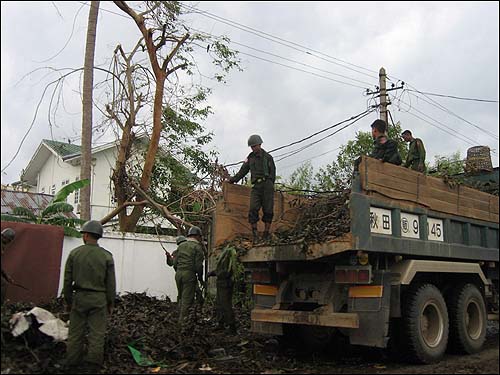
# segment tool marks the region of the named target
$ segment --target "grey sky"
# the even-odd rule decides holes
[[[228,163],[243,160],[250,150],[246,144],[249,134],[258,133],[264,140],[263,147],[268,150],[290,143],[364,111],[371,102],[363,93],[365,87],[372,89],[378,82],[378,70],[383,66],[391,80],[388,85],[403,80],[408,88],[425,92],[471,98],[498,100],[499,42],[498,2],[348,2],[201,2],[194,5],[212,14],[190,15],[192,27],[217,35],[225,34],[234,42],[233,47],[241,52],[243,72],[233,72],[225,86],[208,83],[214,90],[208,101],[215,112],[204,125],[216,135],[212,147],[220,152],[219,162]],[[83,65],[86,29],[89,7],[79,2],[1,2],[2,103],[1,108],[2,169],[10,162],[30,126],[45,85],[56,77],[40,71],[21,80],[29,72],[43,67],[75,68]],[[414,92],[398,90],[391,93],[394,102],[390,107],[393,118],[425,141],[429,161],[433,162],[435,155],[450,155],[458,150],[464,158],[468,148],[474,145],[489,145],[492,149],[493,165],[498,166],[498,104],[422,95]],[[16,181],[43,138],[62,140],[77,137],[81,130],[80,76],[76,75],[64,85],[64,103],[60,103],[52,133],[48,125],[47,112],[50,91],[40,106],[38,115],[15,160],[2,174],[2,184]],[[139,35],[135,25],[111,2],[101,2],[97,35],[96,64],[105,64],[118,42],[129,47],[137,41]],[[378,114],[374,113],[332,137],[277,163],[278,174],[286,177],[305,160],[311,159],[316,171],[334,159],[338,147],[354,137],[355,131],[366,131]],[[97,142],[110,141],[109,134],[104,134]],[[258,31],[266,33],[265,38],[257,36]],[[94,118],[98,122],[99,114],[94,109]],[[334,80],[346,82],[357,87],[339,83]]]

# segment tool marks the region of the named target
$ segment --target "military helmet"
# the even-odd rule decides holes
[[[181,236],[177,236],[176,239],[176,244],[178,245],[183,242],[184,242],[188,239],[184,236],[180,235]]]
[[[15,237],[15,233],[14,229],[10,228],[6,228],[2,230],[1,234],[2,242],[6,243],[10,243]]]
[[[91,220],[84,223],[80,231],[82,233],[89,233],[96,234],[100,239],[103,235],[103,228],[102,224],[98,221],[94,220]]]
[[[251,135],[248,140],[248,146],[251,147],[257,145],[264,143],[263,142],[262,138],[258,135],[254,134],[255,135]]]
[[[202,236],[202,232],[200,228],[196,226],[192,226],[189,230],[188,232],[188,236],[197,235]]]

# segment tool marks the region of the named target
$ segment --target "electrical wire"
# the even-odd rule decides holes
[[[357,73],[366,75],[372,78],[374,73],[378,78],[378,72],[353,64],[323,53],[301,45],[253,28],[242,24],[216,15],[207,11],[201,10],[194,7],[183,4],[179,4],[184,8],[200,14],[206,17],[233,27],[279,44],[321,59],[330,63],[335,64],[347,69],[357,72]],[[344,64],[350,65],[367,71],[373,74],[369,74],[360,71],[327,59],[315,55],[309,51],[320,54],[334,60],[340,61]],[[294,47],[293,46],[301,47],[301,49]]]
[[[460,100],[473,101],[491,103],[497,103],[500,101],[496,100],[488,100],[484,99],[468,98],[455,96],[449,95],[440,94],[425,92],[420,91],[416,90],[409,90],[407,91],[415,92],[419,92],[419,93],[431,96],[436,96],[440,97],[451,98]]]

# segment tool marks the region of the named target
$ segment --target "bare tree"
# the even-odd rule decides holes
[[[191,53],[195,44],[208,39],[207,35],[195,33],[191,34],[181,21],[181,5],[177,2],[164,1],[144,2],[145,10],[141,12],[134,10],[125,1],[113,1],[121,10],[131,17],[142,34],[142,38],[128,57],[119,46],[115,51],[115,55],[120,54],[125,67],[127,92],[126,99],[127,104],[125,120],[120,120],[115,105],[106,107],[106,112],[118,125],[122,133],[116,165],[112,179],[115,185],[115,190],[118,207],[123,207],[127,201],[141,201],[145,204],[135,204],[132,212],[128,215],[123,209],[119,213],[120,231],[134,231],[140,218],[143,213],[146,201],[150,202],[146,196],[150,187],[154,164],[157,156],[163,126],[162,117],[169,104],[164,102],[165,88],[170,76],[177,77],[178,71],[184,71],[189,75],[193,74],[192,70],[196,65]],[[137,83],[132,78],[132,73],[137,71],[138,67],[131,64],[132,57],[138,51],[141,46],[148,55],[151,70],[142,66],[141,70],[150,72],[152,78],[148,83],[154,82],[152,105],[153,117],[148,148],[145,155],[138,186],[134,189],[126,170],[126,162],[129,158],[134,137],[133,127],[137,125],[137,113],[147,99],[147,95],[136,95]],[[227,40],[214,40],[207,46],[207,52],[211,47],[214,54],[213,63],[227,73],[231,68],[239,68],[236,58],[236,53],[227,47]],[[170,221],[178,226],[180,221],[167,215]],[[224,73],[215,76],[219,81],[223,81]],[[206,92],[199,95],[204,99]]]

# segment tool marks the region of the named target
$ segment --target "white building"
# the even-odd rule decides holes
[[[39,193],[53,195],[64,186],[80,178],[81,158],[80,146],[73,144],[44,139],[41,143],[21,176],[21,181],[30,186],[29,191]],[[118,147],[116,142],[112,142],[92,149],[91,178],[91,218],[98,220],[104,217],[116,207],[112,182],[111,178],[118,153]],[[80,193],[78,189],[69,196],[67,202],[73,206],[76,214],[80,214]],[[136,156],[141,154],[137,151]],[[146,138],[138,138],[143,140]]]

